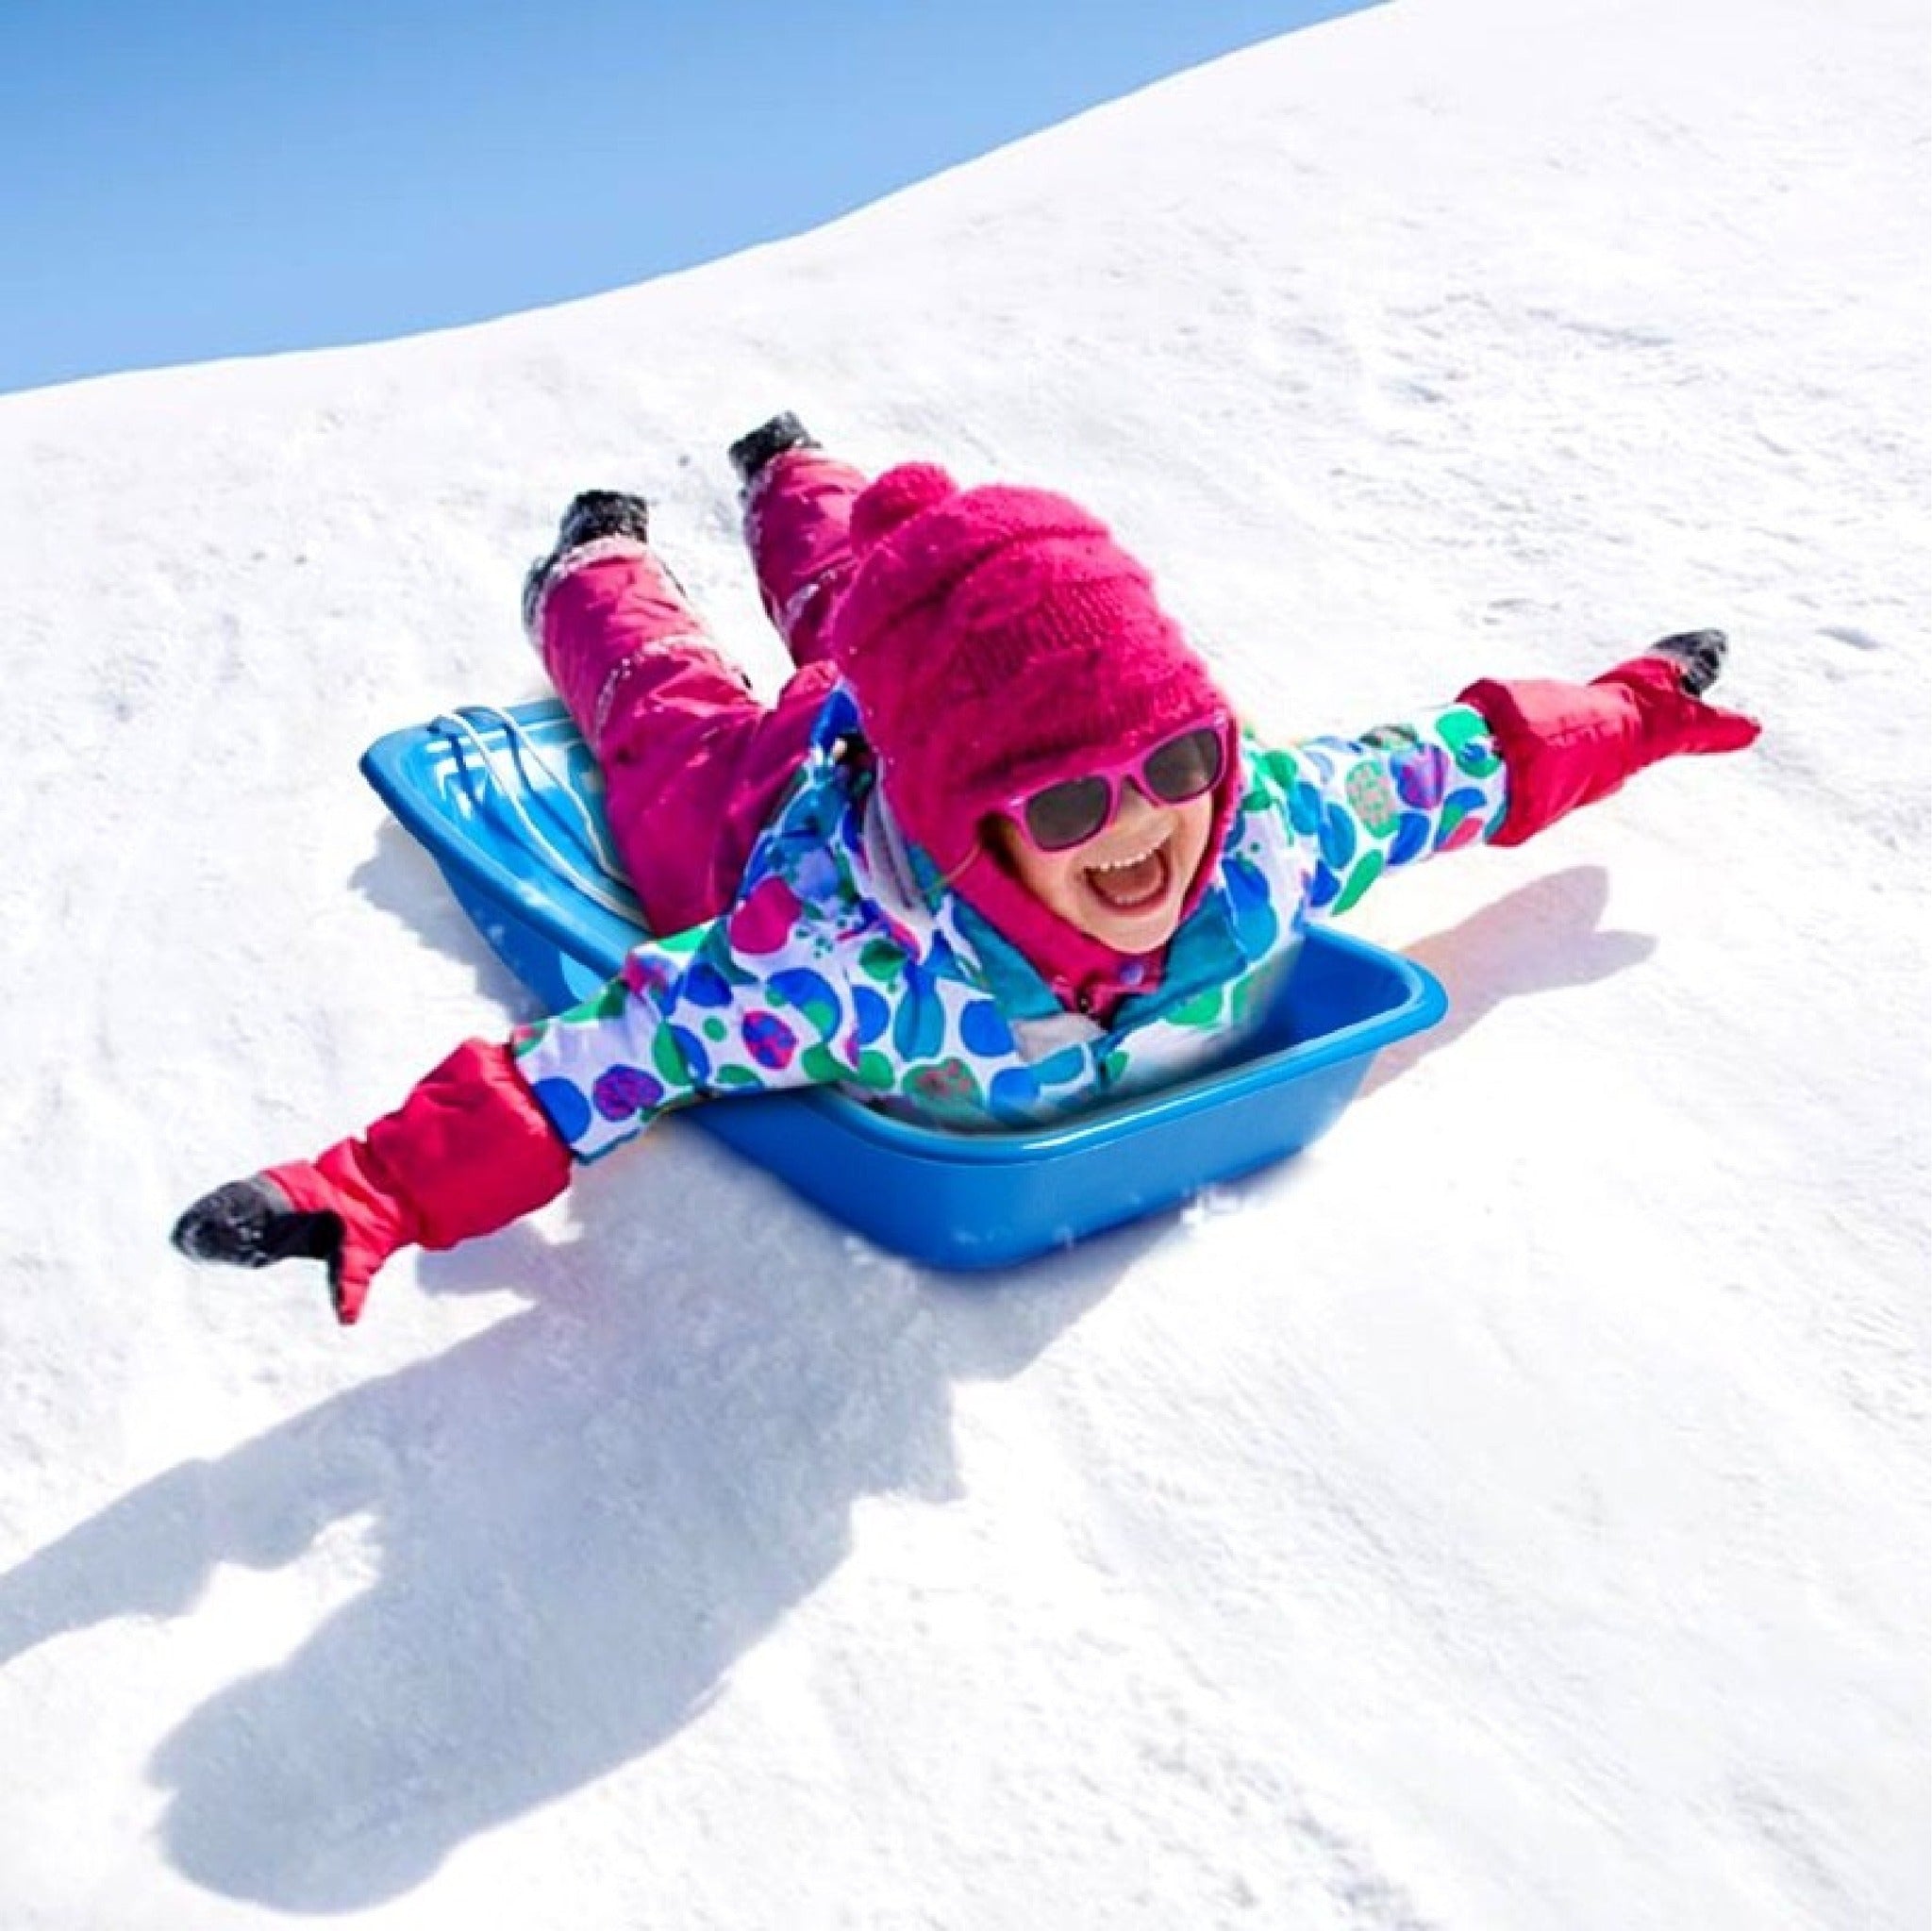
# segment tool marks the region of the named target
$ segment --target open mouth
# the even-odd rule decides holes
[[[1163,837],[1158,843],[1143,852],[1083,868],[1082,878],[1093,895],[1111,910],[1122,914],[1150,910],[1166,897],[1172,880],[1171,838]]]

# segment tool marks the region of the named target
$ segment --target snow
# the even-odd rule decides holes
[[[0,400],[0,632],[14,702],[0,925],[8,999],[0,1481],[0,1921],[20,1930],[195,1931],[325,1915],[352,1925],[1479,1928],[1918,1927],[1932,1910],[1925,1436],[1932,1063],[1926,953],[1928,32],[1908,0],[1401,0],[1199,69],[799,239],[605,298],[389,345],[110,378]],[[1455,1005],[1302,1160],[995,1282],[948,1280],[870,1250],[675,1122],[530,1224],[387,1273],[358,1330],[337,1332],[313,1271],[195,1271],[163,1244],[174,1212],[203,1188],[357,1126],[464,1034],[497,1034],[524,1004],[353,769],[368,740],[451,703],[537,692],[515,617],[521,571],[577,487],[639,486],[692,594],[766,680],[780,668],[738,550],[724,442],[785,405],[869,466],[912,455],[1067,488],[1114,521],[1267,731],[1364,725],[1490,673],[1586,675],[1664,630],[1721,623],[1737,646],[1725,692],[1768,722],[1753,753],[1661,770],[1524,851],[1462,855],[1372,893],[1352,924],[1436,969]]]

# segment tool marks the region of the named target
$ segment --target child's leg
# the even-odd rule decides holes
[[[625,537],[597,542],[563,560],[544,587],[538,614],[539,646],[547,671],[605,774],[611,833],[653,930],[670,934],[715,916],[730,904],[753,844],[803,757],[813,719],[832,680],[829,670],[794,675],[774,709],[755,698],[741,672],[723,658],[674,579],[647,546]]]
[[[863,473],[811,447],[798,447],[776,455],[753,479],[744,506],[744,529],[764,607],[800,667],[823,662],[827,653],[826,629],[830,613],[854,566],[847,533],[853,501],[868,482]]]

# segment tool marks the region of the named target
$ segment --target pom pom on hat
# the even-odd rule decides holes
[[[854,547],[861,553],[871,550],[879,541],[912,517],[958,493],[954,479],[938,464],[906,463],[883,474],[861,493],[854,505],[850,534]]]

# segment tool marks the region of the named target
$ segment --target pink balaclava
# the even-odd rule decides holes
[[[1124,993],[1158,981],[1158,958],[1130,959],[1053,914],[1007,872],[982,837],[986,818],[1014,796],[1157,744],[1217,709],[1230,714],[1228,753],[1207,857],[1188,894],[1191,910],[1212,871],[1240,787],[1232,708],[1174,620],[1158,606],[1149,572],[1116,544],[1103,524],[1066,497],[1006,484],[960,490],[941,467],[914,462],[886,472],[857,498],[850,530],[857,566],[833,617],[832,651],[861,711],[887,800],[903,828],[954,887],[1025,954],[1062,997],[1104,1012]]]

